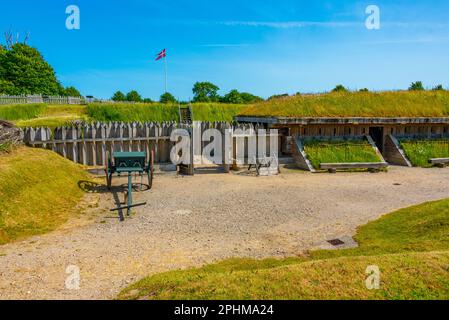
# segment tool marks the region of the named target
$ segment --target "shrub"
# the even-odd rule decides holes
[[[332,91],[333,92],[349,92],[349,90],[347,88],[340,84],[341,85],[337,85]]]
[[[410,85],[409,90],[412,91],[424,91],[425,89],[422,82],[420,81],[416,81],[418,82],[414,82]]]

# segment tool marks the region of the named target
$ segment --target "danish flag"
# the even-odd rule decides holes
[[[166,57],[167,56],[166,53],[166,49],[163,49],[157,56],[156,61],[162,60],[161,59]]]

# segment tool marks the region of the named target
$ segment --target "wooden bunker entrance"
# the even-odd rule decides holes
[[[369,134],[374,141],[377,147],[380,151],[382,154],[384,151],[384,127],[370,127],[369,130]]]

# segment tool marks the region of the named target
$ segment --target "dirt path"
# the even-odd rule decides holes
[[[62,230],[21,242],[0,247],[0,299],[102,299],[113,298],[123,287],[148,274],[199,265],[228,257],[281,257],[299,254],[302,250],[326,246],[329,239],[338,238],[346,239],[355,233],[356,227],[375,219],[381,215],[406,206],[448,197],[449,169],[415,169],[394,167],[388,173],[324,174],[288,173],[278,177],[266,178],[218,174],[198,175],[194,177],[158,176],[153,191],[136,194],[136,201],[148,200],[148,206],[137,209],[134,216],[121,223],[105,209],[115,206],[111,194],[102,194],[99,208],[93,214],[95,222],[84,226]],[[68,265],[77,265],[81,272],[81,286],[79,290],[65,289],[66,269]]]

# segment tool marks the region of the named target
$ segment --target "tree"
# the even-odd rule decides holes
[[[431,90],[436,91],[443,91],[445,90],[443,86],[443,85],[440,84],[436,86]]]
[[[124,93],[120,91],[116,91],[118,92],[115,92],[112,98],[111,98],[113,101],[120,102],[126,101],[127,99]]]
[[[168,104],[173,103],[173,104],[177,102],[176,98],[171,94],[171,93],[167,92],[163,94],[162,94],[159,101],[160,101],[160,103]]]
[[[254,103],[259,101],[263,101],[263,99],[254,95],[245,92],[241,93],[237,90],[232,90],[221,99],[222,103],[238,104],[249,104]]]
[[[369,92],[369,89],[365,88],[363,88],[358,91],[360,92]]]
[[[143,101],[145,103],[153,103],[153,100],[149,98],[144,98]]]
[[[422,82],[420,81],[416,81],[418,82],[414,82],[410,85],[409,90],[410,91],[424,91],[425,89]]]
[[[83,96],[81,94],[75,87],[71,86],[64,89],[65,96],[74,97],[79,97]]]
[[[142,100],[141,96],[140,95],[137,91],[133,90],[129,92],[126,97],[126,100],[130,102],[141,102]]]
[[[222,102],[232,104],[243,104],[244,102],[243,98],[242,98],[240,93],[236,90],[231,90],[230,92],[223,97]]]
[[[221,99],[220,98],[217,92],[220,90],[219,87],[209,82],[197,82],[196,84],[195,82],[193,89],[194,97],[193,101],[196,102],[217,102]]]
[[[241,98],[243,99],[243,103],[246,104],[250,104],[263,101],[264,99],[260,97],[249,93],[244,92],[240,94]]]
[[[333,92],[348,92],[349,90],[345,87],[342,85],[340,84],[336,86],[332,91]]]
[[[32,94],[55,95],[59,95],[64,92],[64,88],[60,84],[56,77],[54,70],[44,59],[38,50],[23,43],[16,43],[10,46],[10,49],[6,49],[2,46],[0,50],[0,66],[1,64],[0,74],[1,90],[7,94]]]

